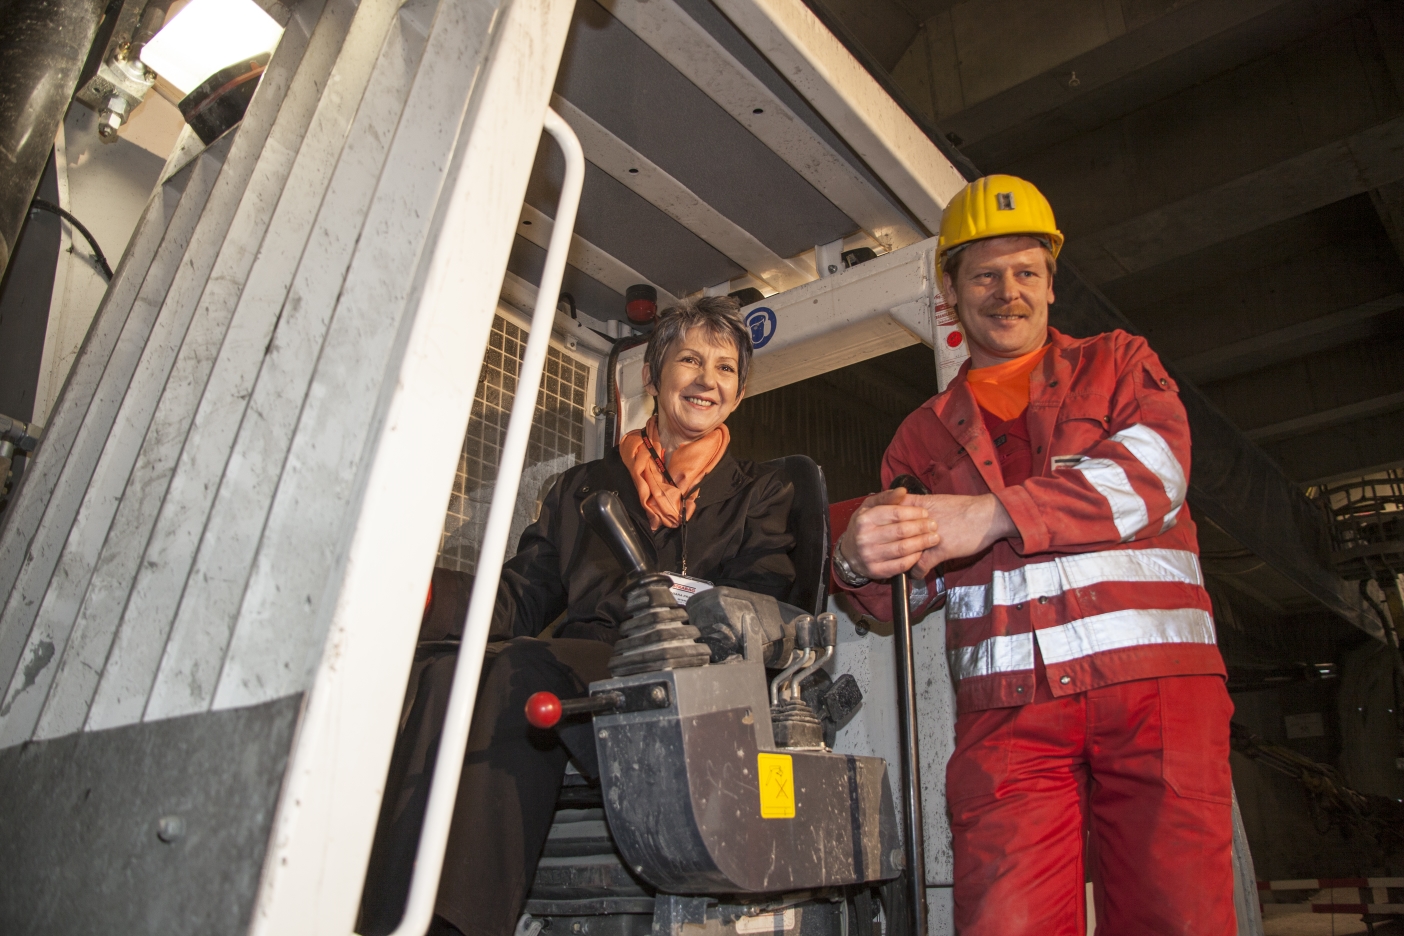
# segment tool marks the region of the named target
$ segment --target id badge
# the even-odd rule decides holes
[[[710,589],[714,587],[712,583],[705,580],[684,576],[680,574],[670,572],[666,573],[672,581],[670,590],[678,604],[685,607],[688,601],[693,595]]]

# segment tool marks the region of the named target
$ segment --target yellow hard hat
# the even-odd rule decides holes
[[[941,276],[945,258],[951,251],[978,240],[1011,235],[1029,235],[1046,241],[1055,258],[1065,241],[1057,227],[1051,205],[1039,190],[1028,181],[1009,175],[989,175],[970,182],[951,199],[942,216],[937,253],[937,276]]]

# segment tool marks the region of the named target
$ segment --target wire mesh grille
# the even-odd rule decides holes
[[[437,563],[440,567],[474,573],[494,488],[528,332],[502,316],[495,316],[445,519]],[[550,346],[537,402],[507,555],[514,554],[520,533],[537,516],[542,499],[555,477],[583,459],[587,393],[591,366]]]

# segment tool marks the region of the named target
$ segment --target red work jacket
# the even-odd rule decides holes
[[[1021,484],[1005,486],[995,450],[963,368],[951,385],[904,421],[885,454],[882,469],[884,488],[903,472],[921,479],[933,494],[996,495],[1012,518],[1020,536],[1000,541],[983,554],[945,564],[947,643],[960,713],[1025,704],[1035,697],[1035,644],[1055,697],[1131,680],[1175,675],[1224,674],[1199,561],[1195,527],[1184,504],[1190,460],[1190,430],[1177,388],[1143,338],[1117,331],[1082,340],[1049,331],[1053,348],[1033,372],[1026,420],[1033,461],[1031,476]],[[871,615],[891,619],[890,588],[876,583],[849,592]]]

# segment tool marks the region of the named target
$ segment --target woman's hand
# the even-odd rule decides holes
[[[911,504],[905,489],[897,488],[869,496],[853,515],[838,545],[855,572],[869,579],[886,579],[912,568],[928,551],[937,549],[942,540],[937,523],[923,504]]]

